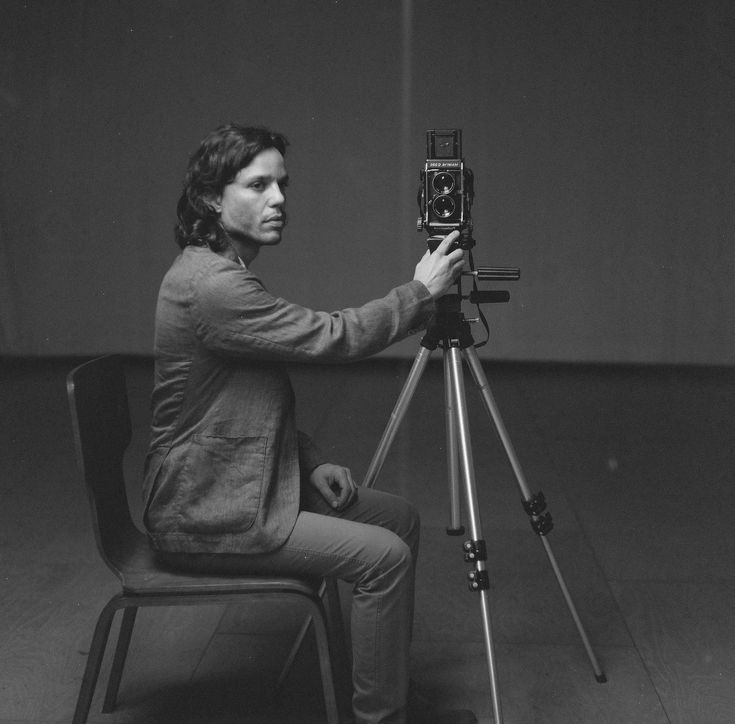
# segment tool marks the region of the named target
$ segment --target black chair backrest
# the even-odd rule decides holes
[[[67,391],[71,410],[72,424],[78,464],[83,476],[90,503],[96,540],[101,555],[113,572],[118,573],[120,565],[128,555],[131,541],[137,533],[129,512],[124,475],[123,458],[131,439],[131,425],[125,377],[121,359],[113,355],[98,358],[81,365],[70,372],[67,378]]]

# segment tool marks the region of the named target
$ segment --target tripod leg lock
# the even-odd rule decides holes
[[[477,592],[484,590],[488,590],[490,588],[489,575],[487,570],[475,570],[468,573],[469,587],[470,591]]]
[[[486,542],[482,539],[478,540],[468,540],[463,543],[464,557],[465,562],[487,561],[487,555]]]
[[[553,529],[553,522],[551,514],[548,512],[544,513],[547,506],[543,492],[539,492],[526,500],[523,500],[523,507],[531,519],[530,523],[536,535],[545,536]]]
[[[470,591],[475,592],[489,589],[490,585],[488,572],[484,568],[484,563],[487,559],[487,550],[485,540],[481,539],[465,541],[463,545],[464,555],[464,560],[475,564],[475,570],[468,571],[468,585]]]
[[[548,512],[541,516],[531,518],[531,525],[535,533],[540,536],[545,536],[553,530],[553,520],[551,514]]]
[[[539,492],[528,499],[523,501],[523,506],[526,512],[530,516],[539,516],[547,507],[545,496],[540,490]]]

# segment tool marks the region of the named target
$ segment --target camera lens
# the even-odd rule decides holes
[[[445,218],[449,217],[455,212],[455,202],[451,197],[444,195],[436,197],[433,201],[432,206],[434,211],[438,217]]]
[[[432,178],[432,185],[435,190],[436,191],[441,194],[447,194],[451,192],[455,185],[455,181],[453,175],[447,172],[439,172]]]

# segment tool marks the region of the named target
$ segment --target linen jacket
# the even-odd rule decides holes
[[[424,327],[435,310],[432,297],[422,282],[412,281],[363,306],[332,313],[314,311],[271,295],[253,272],[205,247],[186,247],[163,278],[156,310],[154,379],[151,440],[144,471],[144,521],[153,548],[173,552],[256,553],[277,549],[290,534],[299,510],[301,479],[324,461],[309,438],[296,430],[293,392],[285,364],[289,362],[346,362],[363,358]]]

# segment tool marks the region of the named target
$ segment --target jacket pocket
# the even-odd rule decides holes
[[[239,437],[220,435],[196,435],[189,443],[178,486],[177,497],[177,515],[181,532],[204,534],[240,533],[250,529],[257,518],[262,503],[265,472],[267,445],[267,437]]]

